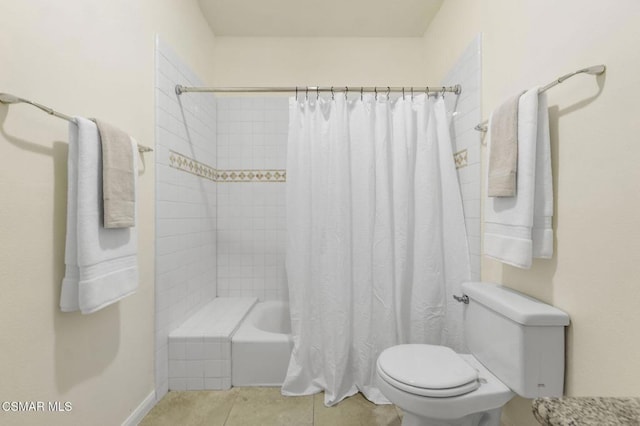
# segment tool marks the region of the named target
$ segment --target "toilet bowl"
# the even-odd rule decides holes
[[[383,351],[378,359],[377,366],[377,386],[388,399],[403,410],[403,426],[498,426],[502,408],[515,394],[471,355],[459,355],[447,347],[427,345],[398,345]],[[423,371],[427,375],[414,374],[412,380],[398,372],[397,367],[402,365],[407,370],[417,361],[419,356],[423,356],[424,366],[431,365],[435,371],[444,359],[446,367],[441,368],[437,374],[440,383],[434,382],[429,375],[430,371]],[[466,379],[470,373],[474,377],[468,382],[459,386],[445,387],[435,387]],[[450,352],[433,355],[434,350],[442,349]]]
[[[564,326],[569,324],[569,316],[560,310],[500,285],[489,283],[463,283],[463,291],[468,297],[464,312],[463,322],[466,342],[471,354],[459,354],[447,347],[423,344],[408,344],[395,346],[385,349],[378,358],[376,368],[376,383],[381,392],[404,412],[402,426],[499,426],[502,407],[516,394],[529,398],[562,395],[564,375]]]

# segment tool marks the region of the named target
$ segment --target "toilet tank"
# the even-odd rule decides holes
[[[482,282],[469,282],[463,284],[462,289],[469,301],[464,310],[464,332],[468,348],[474,356],[506,385],[519,395],[527,398],[563,396],[565,351],[565,328],[569,323],[569,316],[560,310],[538,300],[498,284]]]

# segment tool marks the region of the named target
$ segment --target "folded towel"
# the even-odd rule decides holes
[[[520,94],[510,98],[497,108],[491,117],[490,128],[491,149],[488,164],[488,197],[512,197],[516,195],[516,182],[518,147],[518,109]]]
[[[134,172],[136,154],[131,151],[131,140],[130,136],[113,126],[100,120],[96,120],[102,144],[102,156],[103,174],[102,178],[104,206],[104,228],[119,228],[135,226],[135,196],[134,187],[136,179]]]
[[[60,305],[63,312],[79,310],[85,314],[94,312],[119,300],[136,291],[138,283],[137,258],[137,231],[135,227],[128,228],[106,229],[102,226],[102,166],[100,140],[98,130],[94,123],[78,116],[75,123],[70,123],[69,132],[67,220],[65,259],[66,268],[62,286]],[[129,141],[129,148],[134,154],[136,149],[135,142]]]
[[[549,259],[553,256],[553,238],[552,219],[554,206],[552,176],[549,121],[547,97],[546,93],[540,93],[538,100],[538,122],[537,131],[534,211],[532,236],[533,248],[533,257]]]
[[[517,188],[515,197],[487,197],[485,201],[484,251],[485,255],[511,265],[523,268],[529,268],[532,263],[532,233],[535,189],[536,157],[536,144],[538,120],[538,87],[528,91],[520,97],[518,108],[518,127]],[[493,138],[489,137],[489,158],[493,147]]]

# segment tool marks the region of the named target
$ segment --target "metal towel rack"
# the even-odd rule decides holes
[[[0,93],[0,103],[10,105],[10,104],[25,103],[33,106],[45,112],[50,115],[63,119],[67,121],[76,123],[76,119],[72,117],[54,110],[53,109],[38,103],[6,93]],[[142,145],[138,145],[138,150],[140,153],[151,152],[154,150],[148,146]]]
[[[544,86],[539,89],[539,93],[544,92],[553,87],[576,75],[581,74],[599,75],[603,74],[606,70],[606,65],[596,65],[590,67],[584,68],[562,76],[556,79],[548,84]],[[488,130],[488,125],[487,127],[488,120],[486,120],[475,126],[475,130],[485,132]]]

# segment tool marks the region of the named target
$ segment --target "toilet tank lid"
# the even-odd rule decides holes
[[[567,326],[570,321],[568,314],[555,307],[512,289],[495,283],[483,282],[467,282],[462,285],[463,292],[471,299],[489,308],[514,321],[527,326]]]

